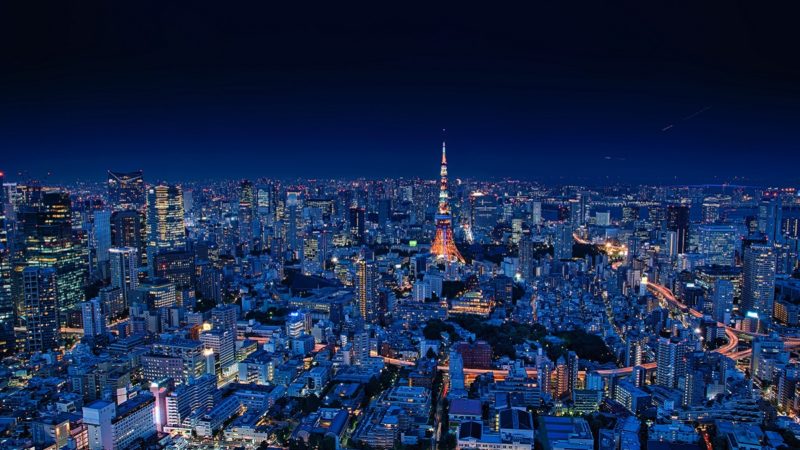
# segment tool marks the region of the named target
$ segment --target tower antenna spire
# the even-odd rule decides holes
[[[442,165],[446,164],[446,130],[444,127],[442,130]]]

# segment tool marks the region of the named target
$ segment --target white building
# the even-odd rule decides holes
[[[83,408],[83,414],[84,422],[87,426],[88,441],[90,450],[121,450],[129,448],[134,442],[140,439],[146,440],[155,434],[156,430],[153,418],[155,401],[153,396],[149,393],[141,393],[118,406],[114,403],[106,401],[97,401]]]

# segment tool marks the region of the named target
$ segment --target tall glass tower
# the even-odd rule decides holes
[[[184,219],[183,197],[181,187],[174,185],[158,185],[149,188],[147,194],[147,246],[148,260],[151,267],[155,256],[159,253],[186,250],[186,233]]]

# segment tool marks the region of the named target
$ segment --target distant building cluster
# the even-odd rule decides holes
[[[145,172],[108,172],[105,182],[54,186],[32,180],[0,181],[0,448],[92,450],[226,448],[357,449],[594,450],[682,448],[776,449],[800,447],[800,197],[795,189],[736,186],[548,186],[528,181],[450,180],[444,145],[438,179],[277,180],[271,179],[170,183],[147,179]]]

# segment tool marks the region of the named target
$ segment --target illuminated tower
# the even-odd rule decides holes
[[[436,216],[436,233],[431,246],[431,253],[439,260],[444,260],[448,262],[457,262],[464,263],[464,259],[455,245],[452,228],[452,220],[450,211],[447,172],[446,149],[445,144],[443,141],[442,152],[440,188],[438,210]]]

